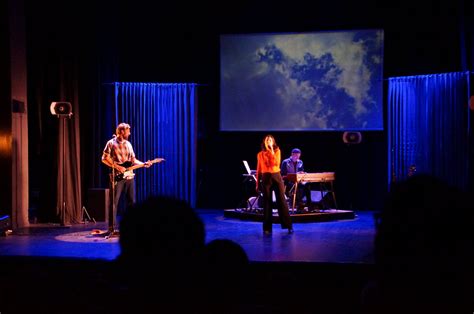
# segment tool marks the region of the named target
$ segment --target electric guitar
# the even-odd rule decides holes
[[[130,163],[129,161],[122,164],[121,165],[121,166],[126,168],[125,172],[120,173],[117,171],[114,178],[114,182],[116,183],[118,182],[126,179],[130,179],[134,178],[135,174],[134,174],[133,170],[144,167],[145,165],[146,164],[131,165],[131,161]],[[152,163],[150,164],[159,163],[166,160],[163,158],[156,158],[148,162]]]

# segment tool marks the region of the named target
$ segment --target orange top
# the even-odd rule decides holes
[[[280,172],[281,154],[280,150],[276,149],[273,155],[270,150],[260,151],[257,155],[257,181],[258,183],[259,176],[263,173],[275,173]]]

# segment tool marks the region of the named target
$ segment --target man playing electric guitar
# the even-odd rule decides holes
[[[120,123],[116,129],[116,134],[107,143],[103,151],[102,158],[102,162],[111,168],[114,175],[111,178],[111,183],[112,201],[113,208],[109,212],[109,232],[116,233],[116,225],[117,210],[122,192],[124,192],[126,197],[126,204],[127,208],[135,203],[135,186],[133,170],[140,167],[149,167],[155,162],[160,162],[165,159],[159,158],[152,161],[142,162],[136,158],[132,145],[128,140],[131,133],[129,124],[125,123]]]

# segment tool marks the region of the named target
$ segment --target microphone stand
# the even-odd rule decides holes
[[[115,218],[116,220],[116,215],[115,194],[115,187],[117,183],[116,184],[115,178],[116,174],[115,173],[116,171],[115,166],[116,164],[114,160],[112,160],[112,174],[110,179],[112,199],[111,206],[109,206],[109,214],[108,231],[106,237],[107,238],[115,236],[118,236],[118,232],[117,234],[115,230],[116,225]]]

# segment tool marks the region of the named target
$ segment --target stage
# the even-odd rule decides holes
[[[326,313],[351,313],[358,306],[360,293],[373,274],[373,263],[374,213],[369,211],[353,212],[354,217],[350,219],[314,222],[298,222],[296,214],[292,216],[295,233],[291,235],[276,222],[271,236],[264,236],[261,222],[229,217],[225,210],[199,209],[198,213],[205,225],[206,243],[218,239],[229,239],[239,244],[247,254],[250,263],[247,271],[236,279],[236,270],[227,264],[217,267],[219,285],[204,290],[207,302],[205,310],[197,313],[312,313],[316,310]],[[105,313],[109,312],[120,313],[141,312],[132,301],[129,308],[111,307],[110,300],[128,300],[130,292],[116,282],[120,275],[115,272],[114,262],[120,253],[119,237],[105,238],[96,232],[108,230],[106,222],[75,224],[68,228],[53,224],[36,224],[0,238],[0,274],[6,283],[0,291],[0,301],[6,312],[20,312]],[[317,304],[313,301],[316,295],[318,299]],[[26,296],[30,302],[23,302]]]
[[[263,236],[259,213],[240,213],[236,210],[198,209],[198,213],[205,225],[207,242],[216,239],[229,239],[241,245],[252,262],[299,262],[346,263],[363,263],[372,264],[373,238],[375,234],[374,221],[374,213],[370,211],[357,211],[328,210],[317,213],[297,214],[291,214],[295,231],[294,235],[288,235],[287,231],[280,228],[277,215],[275,216],[273,235],[269,239]],[[67,228],[54,224],[33,224],[28,228],[20,229],[5,237],[0,237],[0,256],[40,256],[63,257],[114,260],[120,253],[118,238],[106,238],[94,233],[96,230],[107,231],[107,226],[105,222],[77,224]]]
[[[354,211],[349,210],[329,209],[324,210],[302,211],[290,211],[290,215],[294,223],[299,223],[322,222],[341,220],[350,219],[354,219],[355,215]],[[239,208],[237,209],[228,209],[224,210],[224,216],[230,218],[236,218],[242,220],[259,221],[263,221],[263,214],[262,209],[250,210],[246,208]],[[278,223],[279,219],[278,214],[276,208],[273,211],[273,223]]]

